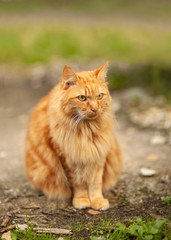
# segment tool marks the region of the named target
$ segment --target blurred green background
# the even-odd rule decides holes
[[[0,2],[0,64],[10,65],[19,65],[25,67],[37,64],[47,65],[61,59],[67,63],[73,61],[80,62],[109,60],[112,64],[110,70],[110,89],[120,89],[134,85],[140,85],[149,88],[152,93],[165,95],[167,99],[171,98],[171,0],[105,0],[51,0],[43,1],[5,0]],[[122,65],[128,67],[116,67]]]

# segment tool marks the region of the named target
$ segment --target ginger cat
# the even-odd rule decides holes
[[[103,192],[112,188],[115,184],[120,174],[122,165],[119,147],[114,134],[114,122],[111,104],[111,99],[105,79],[107,71],[107,63],[93,71],[87,71],[75,73],[70,67],[64,66],[62,78],[59,83],[52,90],[49,94],[40,100],[33,113],[29,124],[26,143],[26,173],[33,186],[47,194],[50,198],[63,199],[68,199],[72,198],[73,206],[78,209],[90,207],[94,209],[98,209],[105,210],[109,208],[109,201],[103,197]]]

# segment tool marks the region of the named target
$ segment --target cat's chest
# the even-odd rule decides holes
[[[63,140],[59,140],[59,144],[61,149],[68,159],[74,163],[81,163],[85,164],[95,162],[101,164],[101,163],[107,155],[111,146],[112,135],[111,132],[105,132],[105,133],[94,136],[89,134],[80,134],[73,133],[68,137],[67,135],[63,136]]]

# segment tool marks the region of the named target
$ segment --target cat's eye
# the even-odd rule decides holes
[[[86,96],[82,95],[78,96],[78,99],[81,101],[86,101],[87,100]]]
[[[103,98],[103,93],[100,93],[97,97],[98,101],[99,100]]]

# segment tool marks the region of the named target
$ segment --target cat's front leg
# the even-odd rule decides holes
[[[95,175],[89,185],[88,190],[91,203],[91,207],[94,209],[105,210],[109,208],[109,201],[103,197],[102,190],[102,181],[103,171],[104,167],[102,166],[103,167],[98,167],[96,173],[95,171]]]
[[[84,209],[88,207],[90,207],[90,201],[89,199],[87,185],[85,184],[75,184],[73,187],[74,194],[73,201],[73,206],[78,209]]]

